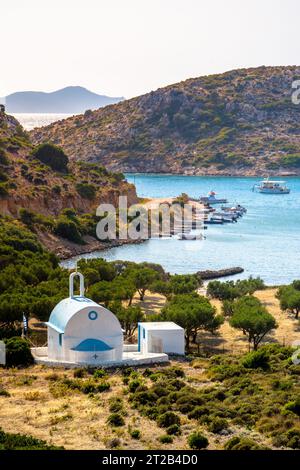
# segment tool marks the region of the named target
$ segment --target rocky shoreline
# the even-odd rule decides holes
[[[78,244],[70,241],[61,237],[59,237],[47,232],[39,232],[38,237],[41,243],[50,251],[56,254],[61,261],[66,260],[75,256],[91,253],[95,251],[104,251],[104,250],[129,244],[134,244],[141,243],[145,240],[130,240],[132,239],[124,240],[111,240],[106,242],[97,240],[96,238],[89,236],[83,236],[84,244]]]
[[[196,273],[198,277],[202,280],[208,280],[217,279],[222,277],[226,277],[242,273],[244,272],[244,269],[240,267],[231,267],[233,268],[229,268],[220,270],[211,270],[199,271]]]

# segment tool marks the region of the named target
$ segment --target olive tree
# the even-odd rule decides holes
[[[275,319],[267,310],[256,297],[250,296],[244,296],[233,303],[232,309],[233,313],[229,322],[233,328],[240,329],[248,336],[249,348],[250,349],[251,342],[253,345],[253,349],[257,350],[259,344],[268,332],[277,327]]]
[[[186,348],[189,350],[191,340],[195,343],[198,332],[202,329],[215,332],[223,322],[223,317],[216,315],[216,309],[211,304],[209,300],[205,297],[201,296],[196,293],[190,294],[181,294],[174,297],[162,310],[162,319],[175,322],[182,327],[185,331]]]

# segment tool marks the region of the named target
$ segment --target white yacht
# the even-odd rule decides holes
[[[285,181],[271,180],[267,178],[265,179],[259,183],[254,185],[253,187],[253,191],[257,191],[261,193],[268,194],[288,194],[290,193],[290,189],[286,186],[286,182]]]

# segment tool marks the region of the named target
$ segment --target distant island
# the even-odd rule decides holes
[[[99,95],[79,86],[70,86],[56,91],[47,93],[45,92],[30,91],[16,92],[5,97],[6,109],[7,113],[59,113],[76,114],[83,113],[89,109],[94,110],[110,104],[114,104],[124,100],[124,97],[110,97],[103,95]]]
[[[199,175],[252,176],[277,175],[300,175],[300,106],[294,105],[291,98],[293,81],[300,76],[300,67],[295,66],[265,67],[235,70],[226,73],[189,79],[90,113],[54,123],[46,127],[34,129],[30,135],[35,144],[45,141],[52,141],[62,146],[71,159],[99,162],[111,171],[154,173],[169,173]]]

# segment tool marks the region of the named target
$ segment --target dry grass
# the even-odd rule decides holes
[[[268,288],[261,291],[257,291],[254,295],[260,299],[269,311],[275,318],[279,327],[266,336],[264,342],[276,342],[282,345],[291,345],[295,340],[299,339],[300,327],[299,322],[295,320],[294,316],[280,310],[279,301],[275,298],[277,288]],[[243,335],[241,331],[235,329],[230,326],[227,320],[221,327],[217,335],[213,335],[207,332],[200,333],[199,338],[199,345],[200,349],[207,349],[216,353],[225,352],[242,353],[248,351],[248,344],[247,337]],[[133,304],[140,305],[143,311],[146,315],[150,315],[154,313],[159,313],[162,308],[165,304],[166,300],[164,296],[146,291],[144,301],[140,302],[138,294],[134,297]],[[221,313],[222,302],[214,299],[212,303],[217,309],[218,313]],[[198,290],[200,295],[206,294],[203,288]]]
[[[126,388],[119,373],[110,373],[108,380],[111,386],[109,391],[97,394],[92,397],[79,392],[70,390],[66,393],[59,393],[54,396],[50,389],[62,378],[73,378],[73,370],[53,369],[36,365],[25,370],[9,369],[0,369],[0,384],[11,396],[0,396],[0,426],[7,432],[19,432],[43,439],[51,444],[63,446],[68,449],[99,449],[112,448],[112,439],[117,439],[116,443],[123,449],[187,449],[187,437],[195,426],[182,417],[182,435],[175,438],[172,444],[160,444],[156,438],[165,432],[154,422],[144,417],[130,407],[127,399]],[[255,294],[263,302],[276,319],[279,327],[267,337],[266,341],[275,341],[281,344],[291,344],[299,335],[299,323],[291,316],[280,311],[279,304],[275,297],[276,289],[270,288]],[[247,341],[242,333],[232,328],[226,321],[220,329],[219,336],[201,333],[201,344],[217,352],[247,352]],[[196,368],[182,360],[179,365],[184,368],[189,383],[194,387],[206,387],[212,385],[205,371],[206,359],[199,359]],[[122,397],[125,407],[125,426],[113,428],[106,423],[109,414],[109,400],[113,397]],[[159,311],[165,302],[165,297],[147,292],[142,307],[147,314]],[[209,435],[210,449],[221,448],[223,440],[218,437]],[[141,439],[137,440],[130,437],[129,428],[141,430]],[[221,302],[213,301],[219,312],[221,307]],[[134,303],[139,303],[138,298],[134,298]],[[249,437],[253,436],[247,432]]]
[[[265,337],[264,342],[275,342],[284,345],[291,345],[299,336],[300,329],[299,327],[299,323],[293,316],[281,311],[278,300],[275,298],[276,292],[276,288],[268,288],[268,289],[256,292],[254,295],[261,300],[268,310],[274,317],[278,325],[277,329],[273,330],[270,334]],[[202,344],[223,352],[246,352],[248,349],[247,337],[243,335],[241,331],[235,329],[230,326],[228,321],[226,321],[220,328],[218,336],[216,337],[205,333],[201,335]],[[212,301],[220,314],[221,310],[221,302],[217,300]]]
[[[73,371],[61,369],[54,370],[41,366],[36,365],[29,368],[27,374],[33,375],[37,378],[28,384],[23,385],[24,371],[13,369],[8,370],[0,369],[0,382],[10,394],[9,398],[0,396],[0,419],[1,427],[7,432],[29,434],[35,437],[45,440],[49,443],[63,446],[68,449],[101,449],[110,448],[112,439],[119,439],[121,449],[141,449],[186,448],[186,441],[190,425],[183,426],[183,435],[175,439],[173,444],[162,445],[158,442],[157,437],[165,432],[154,422],[139,415],[138,411],[131,409],[124,394],[126,389],[119,374],[110,375],[109,380],[111,387],[110,391],[90,397],[81,393],[68,390],[68,394],[54,398],[48,387],[61,378],[73,378]],[[109,399],[117,396],[123,398],[125,406],[125,426],[118,428],[113,428],[106,423],[109,413]],[[141,436],[140,440],[133,439],[129,433],[129,428],[141,430]],[[196,370],[190,368],[194,376]]]
[[[157,293],[153,293],[147,290],[143,301],[140,301],[139,296],[138,294],[135,294],[132,304],[135,305],[139,305],[144,313],[145,315],[158,314],[165,304],[166,300],[166,298],[162,295]]]

